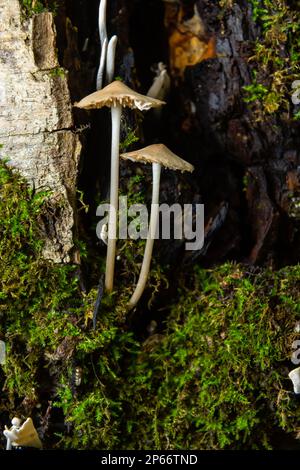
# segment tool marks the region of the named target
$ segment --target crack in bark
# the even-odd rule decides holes
[[[71,128],[63,128],[52,130],[45,130],[34,133],[19,133],[13,134],[15,133],[7,134],[0,134],[0,138],[5,137],[18,137],[37,136],[43,134],[53,134],[61,132],[71,132],[75,134],[76,134],[76,129],[73,127],[69,127]]]

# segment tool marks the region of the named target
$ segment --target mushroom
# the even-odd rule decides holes
[[[16,447],[31,447],[40,449],[42,448],[42,444],[36,430],[34,426],[31,418],[27,418],[25,422],[21,425],[21,420],[18,418],[13,418],[12,422],[12,426],[9,430],[6,426],[3,433],[7,439],[7,450],[11,450],[11,446]]]
[[[11,427],[9,430],[6,425],[5,427],[5,431],[3,433],[7,440],[6,449],[7,450],[12,450],[12,445],[13,439],[15,436],[16,431],[17,431],[20,429],[21,425],[21,421],[19,418],[15,417],[14,417],[11,422]]]
[[[114,73],[115,61],[115,56],[117,41],[118,40],[117,36],[113,36],[110,40],[108,40],[106,22],[107,0],[100,0],[99,9],[99,34],[101,45],[101,49],[100,62],[97,74],[96,85],[96,89],[98,90],[102,89],[103,83],[105,65],[106,63],[106,83],[108,84],[112,82]]]
[[[293,384],[294,392],[296,394],[300,394],[300,367],[299,367],[290,371],[288,375],[291,380]]]
[[[156,77],[155,77],[152,85],[148,91],[147,96],[161,100],[165,100],[170,92],[171,81],[169,76],[167,70],[166,66],[161,62],[159,62],[156,72]],[[161,115],[161,109],[155,109],[155,114],[158,119]]]
[[[154,144],[139,150],[128,153],[121,154],[122,158],[137,162],[150,163],[152,164],[153,177],[152,198],[150,221],[146,244],[141,270],[137,285],[128,305],[129,309],[134,308],[137,304],[144,291],[150,268],[153,247],[158,223],[159,205],[159,194],[161,167],[163,167],[174,170],[178,170],[182,172],[187,171],[192,172],[195,168],[189,163],[180,158],[172,152],[163,144]]]
[[[82,99],[79,103],[75,103],[75,107],[86,109],[97,109],[106,106],[111,108],[112,124],[111,163],[110,200],[110,209],[108,227],[108,241],[105,286],[108,292],[113,291],[113,285],[116,245],[117,221],[119,178],[119,158],[120,124],[122,107],[128,107],[132,109],[138,109],[141,111],[146,111],[152,108],[158,107],[166,103],[159,100],[142,95],[134,91],[120,81],[115,81],[98,91],[97,91]]]
[[[170,77],[167,71],[166,65],[162,62],[159,62],[156,71],[156,75],[151,86],[147,92],[147,96],[158,99],[164,100],[170,92],[171,82]]]

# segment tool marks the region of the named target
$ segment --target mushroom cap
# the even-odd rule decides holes
[[[131,108],[136,108],[142,111],[163,105],[165,102],[137,93],[122,82],[118,80],[108,85],[102,89],[95,92],[82,99],[80,102],[74,104],[75,107],[86,109],[90,109],[101,108],[105,106],[110,107],[118,105]]]
[[[15,446],[21,446],[28,447],[41,448],[42,444],[36,430],[34,426],[31,418],[27,418],[26,420],[20,428],[19,430],[15,431],[16,437],[17,438],[13,440],[12,445]]]
[[[191,164],[182,159],[175,154],[164,145],[162,144],[153,144],[142,149],[127,153],[120,154],[123,159],[127,159],[138,162],[149,163],[156,163],[160,164],[166,168],[174,170],[193,172],[195,168]]]
[[[14,426],[19,427],[21,426],[21,419],[20,419],[16,417],[15,417],[11,420],[11,424]]]

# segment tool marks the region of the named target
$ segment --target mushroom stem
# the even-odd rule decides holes
[[[113,36],[110,40],[107,47],[107,59],[106,76],[106,80],[107,84],[110,84],[113,80],[114,79],[115,61],[116,47],[118,39],[117,36]]]
[[[136,306],[144,291],[149,274],[154,241],[156,234],[158,222],[159,208],[159,193],[160,183],[161,165],[158,163],[152,163],[153,179],[152,196],[151,211],[150,222],[146,244],[142,266],[140,274],[137,285],[128,305],[130,310]]]
[[[121,113],[122,109],[121,105],[116,105],[111,108],[112,126],[111,160],[111,170],[110,193],[110,208],[108,226],[108,242],[106,266],[105,285],[107,292],[112,292],[113,288],[116,245],[117,225],[118,200],[119,180],[119,152],[120,130]]]
[[[108,43],[107,39],[105,39],[102,46],[101,50],[101,54],[99,67],[97,75],[96,84],[96,89],[98,90],[102,89],[103,83],[103,79],[105,66],[106,58],[107,53]]]
[[[99,9],[99,34],[102,47],[105,40],[106,39],[107,40],[106,18],[107,4],[107,0],[100,0]]]
[[[7,439],[6,450],[12,450],[12,443],[10,439],[8,437]]]
[[[106,24],[106,20],[107,0],[100,0],[99,7],[99,14],[98,18],[99,34],[101,45],[101,51],[100,62],[96,82],[96,89],[99,90],[103,87],[103,79],[106,60],[108,45],[108,41]]]

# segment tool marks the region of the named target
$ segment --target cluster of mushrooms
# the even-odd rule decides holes
[[[108,237],[105,282],[105,288],[108,293],[113,292],[117,234],[117,223],[119,188],[119,164],[120,156],[124,159],[136,162],[151,163],[153,172],[153,182],[151,212],[149,227],[141,271],[134,293],[129,301],[128,308],[132,309],[136,306],[144,291],[149,273],[154,241],[158,223],[159,209],[159,192],[161,168],[164,167],[168,169],[193,172],[194,167],[190,164],[177,156],[162,144],[151,145],[133,152],[120,154],[120,129],[122,108],[129,108],[144,111],[160,107],[166,103],[158,99],[161,95],[161,91],[165,84],[166,73],[162,66],[159,76],[146,97],[134,91],[119,80],[113,81],[115,52],[117,40],[115,35],[108,42],[105,24],[106,6],[106,0],[101,0],[99,10],[99,28],[101,44],[101,53],[100,64],[97,79],[97,91],[84,98],[79,102],[75,103],[76,107],[87,110],[98,109],[106,106],[111,109],[112,128],[111,145],[110,207],[108,218]],[[105,64],[106,62],[106,86],[101,89],[104,75]]]

